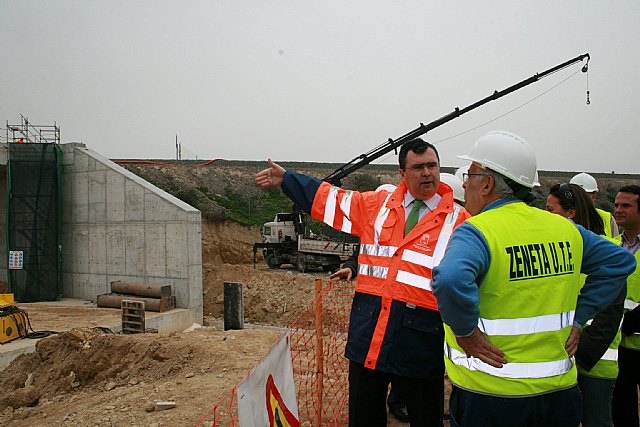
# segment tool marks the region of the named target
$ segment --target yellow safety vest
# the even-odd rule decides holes
[[[618,365],[618,350],[622,337],[620,326],[615,336],[608,349],[594,366],[588,371],[582,368],[578,367],[578,372],[583,375],[596,377],[613,379],[617,378],[619,370]],[[606,239],[620,246],[620,237],[610,238],[607,236],[602,236]],[[583,285],[587,276],[585,275],[581,275],[582,283]],[[584,329],[588,328],[591,322],[591,319],[584,327]]]
[[[582,375],[596,377],[613,379],[617,378],[619,370],[618,365],[618,350],[622,337],[620,329],[618,331],[608,349],[604,354],[592,368],[592,369],[588,371],[580,367],[578,368],[578,372]]]
[[[627,295],[625,301],[625,312],[632,310],[639,305],[640,301],[640,251],[637,251],[634,256],[638,264],[635,271],[627,278]],[[630,336],[623,336],[620,345],[629,349],[640,350],[640,333],[635,333]]]
[[[604,236],[611,238],[614,236],[612,236],[611,221],[612,215],[608,212],[598,208],[596,208],[596,210],[600,217],[602,218],[604,227]]]
[[[459,387],[484,394],[508,396],[530,396],[570,387],[576,383],[577,373],[573,359],[568,357],[564,346],[571,330],[578,294],[581,286],[579,273],[582,265],[583,244],[581,235],[572,222],[559,216],[515,202],[482,213],[467,220],[483,234],[489,248],[491,264],[479,287],[479,328],[491,343],[504,352],[507,362],[502,368],[494,368],[474,357],[467,357],[457,342],[451,329],[445,324],[445,364],[451,381]]]

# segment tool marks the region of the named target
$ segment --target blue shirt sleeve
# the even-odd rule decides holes
[[[288,197],[299,207],[305,212],[310,213],[315,195],[322,181],[316,178],[301,174],[296,172],[286,171],[281,187],[284,194]]]
[[[456,336],[465,336],[470,335],[478,324],[479,318],[479,310],[478,285],[486,274],[490,264],[490,254],[485,238],[475,227],[468,223],[462,223],[454,232],[441,262],[433,271],[433,290],[443,322],[450,326]],[[454,256],[446,256],[454,253]]]
[[[578,297],[574,320],[574,326],[581,327],[589,320],[593,318],[597,313],[612,303],[626,282],[626,277],[636,269],[635,257],[623,248],[585,229],[581,225],[576,225],[582,236],[583,242],[582,272],[588,276]]]

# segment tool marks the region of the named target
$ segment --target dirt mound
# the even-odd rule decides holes
[[[314,282],[316,278],[327,277],[326,273],[318,272],[302,274],[292,269],[271,270],[262,263],[253,268],[253,265],[234,265],[228,264],[213,267],[204,266],[204,312],[206,324],[215,324],[215,321],[223,316],[224,302],[224,282],[243,283],[243,288],[245,321],[249,323],[282,326],[288,326],[295,319],[302,308],[307,306],[314,299]]]
[[[37,343],[37,351],[24,357],[19,363],[14,363],[5,373],[5,382],[14,390],[22,388],[28,378],[27,371],[32,377],[30,382],[37,393],[32,393],[33,402],[20,402],[21,393],[17,394],[18,399],[10,392],[0,401],[0,411],[7,406],[17,407],[22,403],[32,406],[42,397],[53,397],[63,393],[67,393],[78,387],[88,387],[110,379],[121,381],[127,379],[122,376],[131,376],[133,372],[150,373],[162,363],[173,358],[164,352],[158,342],[139,344],[135,349],[115,335],[106,335],[87,329],[76,329]],[[176,365],[169,367],[168,372],[175,371]]]
[[[21,356],[3,371],[4,386],[0,404],[0,425],[16,425],[27,426],[64,424],[68,422],[76,426],[115,425],[149,425],[150,420],[162,425],[193,424],[240,381],[278,339],[280,332],[265,330],[220,331],[213,328],[201,328],[188,333],[123,335],[109,334],[90,329],[77,329],[39,341],[35,353]],[[154,400],[176,401],[176,410],[148,413]]]

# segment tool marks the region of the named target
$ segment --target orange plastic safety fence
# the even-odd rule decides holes
[[[348,361],[344,356],[348,330],[350,309],[354,292],[354,283],[341,281],[327,283],[313,301],[289,327],[294,375],[297,395],[299,419],[302,426],[314,426],[340,427],[348,424]],[[196,425],[225,426],[238,426],[236,387],[212,408]]]
[[[238,421],[237,406],[237,400],[236,396],[237,385],[233,387],[230,393],[225,396],[204,416],[194,425],[197,426],[204,425],[219,426],[234,426],[239,425]]]

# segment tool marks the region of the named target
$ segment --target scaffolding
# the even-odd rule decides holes
[[[8,147],[6,174],[6,208],[7,214],[6,245],[10,260],[7,275],[9,288],[19,302],[30,302],[60,300],[61,294],[61,163],[60,128],[56,125],[38,125],[30,123],[26,117],[22,115],[20,124],[14,125],[7,122],[3,141]],[[14,258],[18,260],[18,264],[12,262]]]
[[[43,125],[33,124],[29,122],[28,118],[21,114],[20,116],[21,120],[19,124],[11,124],[7,121],[3,139],[0,134],[0,142],[5,143],[16,143],[20,144],[25,143],[49,143],[59,145],[60,143],[60,129],[54,121],[54,125]]]

